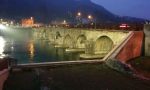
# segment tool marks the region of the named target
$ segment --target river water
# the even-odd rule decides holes
[[[54,45],[50,44],[51,43],[45,40],[41,40],[35,41],[32,39],[33,31],[34,30],[28,29],[18,29],[16,30],[12,29],[14,30],[10,30],[4,31],[4,30],[0,32],[0,57],[7,56],[17,59],[18,64],[31,63],[48,62],[66,61],[75,60],[79,60],[79,53],[69,53],[65,52],[65,48],[54,48]]]

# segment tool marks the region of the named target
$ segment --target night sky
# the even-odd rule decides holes
[[[93,2],[100,5],[100,6],[94,4],[90,2],[90,0],[0,0],[0,18],[10,18],[10,19],[14,18],[19,20],[25,17],[30,17],[32,16],[38,19],[39,21],[44,20],[50,21],[51,20],[55,19],[64,18],[66,17],[71,19],[73,16],[74,14],[75,16],[74,12],[80,11],[84,12],[84,15],[87,14],[91,13],[100,19],[105,19],[109,17],[109,19],[110,21],[114,19],[117,21],[115,16],[128,16],[146,19],[149,19],[150,21],[150,14],[149,10],[150,6],[150,0],[91,0]],[[103,9],[104,6],[107,10]],[[69,10],[69,15],[68,13]],[[102,5],[103,7],[101,7]]]
[[[150,6],[150,0],[91,0],[94,2],[105,7],[105,8],[115,14],[122,16],[130,16],[135,17],[149,19],[150,21],[150,10],[149,12]]]

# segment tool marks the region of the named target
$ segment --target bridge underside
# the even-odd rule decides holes
[[[107,36],[103,36],[101,37],[96,40],[95,49],[95,53],[98,54],[106,54],[112,50],[113,46],[113,41]]]

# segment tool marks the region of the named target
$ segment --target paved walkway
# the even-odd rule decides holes
[[[150,81],[142,80],[140,80],[131,76],[120,73],[109,68],[104,64],[84,64],[82,65],[70,65],[57,67],[43,68],[31,70],[27,70],[14,72],[11,73],[7,81],[6,81],[4,90],[150,90]]]

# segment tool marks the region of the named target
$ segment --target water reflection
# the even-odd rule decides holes
[[[4,52],[5,42],[6,42],[3,37],[0,36],[0,57],[6,56],[2,53]]]
[[[34,46],[34,42],[32,41],[31,40],[28,44],[28,48],[30,59],[31,62],[33,62],[35,49]]]

